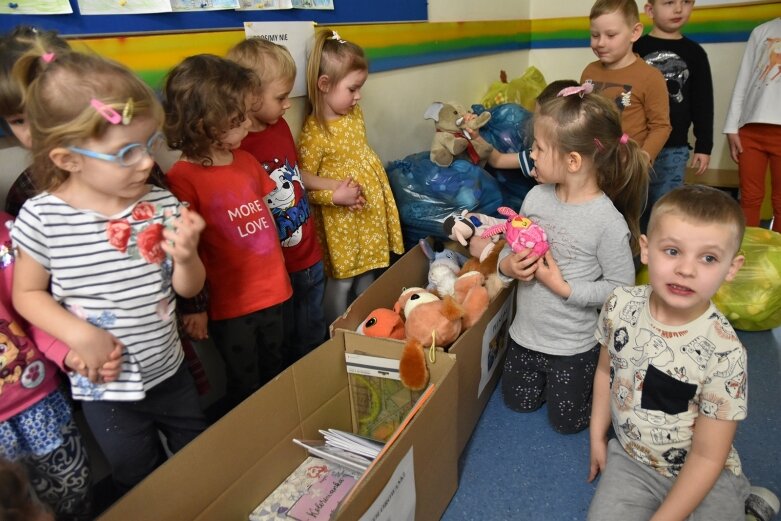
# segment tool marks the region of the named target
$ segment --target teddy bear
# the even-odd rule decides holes
[[[435,295],[419,287],[404,289],[393,309],[404,317],[407,341],[402,351],[399,370],[402,383],[411,390],[423,390],[428,383],[429,374],[426,362],[425,348],[447,347],[457,339],[462,330],[462,318],[465,312],[463,307],[450,296],[440,299]]]
[[[462,106],[455,103],[433,102],[424,113],[424,119],[431,119],[435,121],[435,132],[432,142],[430,156],[431,161],[441,167],[449,167],[456,157],[467,157],[473,164],[484,166],[493,148],[490,144],[483,140],[473,140],[468,130],[476,130],[487,124],[492,115],[486,111],[475,117],[465,118],[472,111],[468,111]]]

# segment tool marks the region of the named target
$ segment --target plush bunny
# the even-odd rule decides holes
[[[483,231],[482,237],[486,238],[500,233],[504,233],[505,238],[513,251],[517,253],[530,248],[532,254],[541,257],[548,251],[549,247],[547,240],[547,235],[541,226],[525,216],[520,215],[510,208],[506,207],[499,207],[497,211],[503,215],[508,217],[505,223],[493,226]]]

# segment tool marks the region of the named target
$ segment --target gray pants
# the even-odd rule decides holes
[[[608,444],[607,465],[599,480],[596,492],[589,509],[588,521],[647,521],[659,507],[674,483],[674,479],[664,477],[650,467],[635,460],[627,454],[616,439],[611,439]],[[744,505],[750,489],[749,482],[743,474],[736,476],[729,470],[724,470],[711,490],[698,507],[686,520],[691,521],[745,521]]]

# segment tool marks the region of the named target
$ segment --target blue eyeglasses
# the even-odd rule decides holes
[[[121,149],[115,155],[96,152],[72,146],[68,147],[68,150],[87,157],[116,163],[124,167],[129,167],[135,165],[144,158],[145,154],[153,157],[162,147],[165,142],[164,136],[159,130],[151,136],[145,145],[140,143],[134,143],[127,145]]]

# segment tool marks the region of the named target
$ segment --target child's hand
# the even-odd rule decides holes
[[[208,338],[207,323],[208,325],[208,316],[206,312],[183,314],[182,319],[184,330],[188,337],[194,340],[203,340]]]
[[[118,378],[121,371],[122,363],[122,351],[118,346],[112,353],[109,361],[102,366],[99,371],[100,376],[103,382],[110,382],[114,381]]]
[[[591,482],[596,478],[598,474],[604,470],[606,466],[607,444],[607,440],[603,440],[596,442],[592,440],[590,447],[590,470],[587,482]]]
[[[78,341],[68,343],[77,358],[70,357],[77,367],[76,371],[85,376],[93,383],[99,382],[101,376],[99,371],[106,363],[120,356],[124,346],[118,339],[108,332],[87,322],[83,322],[83,331],[79,331]],[[68,360],[66,355],[66,365]]]
[[[83,376],[87,377],[88,372],[87,367],[83,360],[71,349],[67,353],[64,362],[65,367]]]
[[[162,249],[169,255],[170,255],[175,263],[184,264],[197,257],[197,250],[200,233],[204,230],[206,224],[203,218],[195,212],[182,206],[180,217],[173,222],[173,229],[164,229],[163,234],[164,240],[161,244]]]
[[[739,164],[739,158],[743,151],[742,143],[740,138],[737,133],[728,133],[727,137],[730,149],[730,156],[735,163]]]
[[[543,258],[539,258],[535,276],[536,278],[553,292],[562,297],[567,298],[572,293],[568,283],[564,279],[556,263],[550,250],[548,250]]]
[[[503,274],[509,277],[515,278],[522,281],[530,281],[534,278],[536,270],[538,269],[538,263],[539,257],[534,255],[530,255],[531,249],[528,248],[518,253],[513,253],[505,257],[500,264],[500,269]]]
[[[362,194],[362,190],[359,184],[354,181],[352,177],[348,177],[340,183],[338,187],[333,190],[332,200],[335,205],[350,207],[350,210],[361,210],[365,204],[365,199]]]
[[[691,167],[693,168],[697,168],[695,175],[699,176],[703,174],[708,168],[710,159],[710,155],[701,153],[695,153],[692,160]]]

